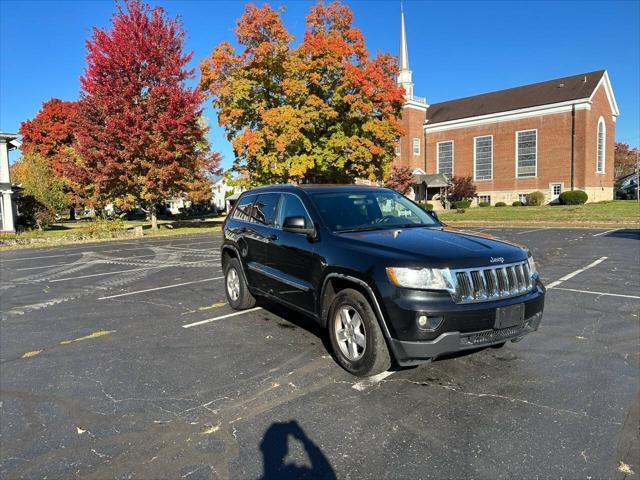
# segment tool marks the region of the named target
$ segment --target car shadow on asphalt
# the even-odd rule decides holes
[[[617,238],[622,238],[629,239],[640,240],[640,229],[619,229],[621,230],[616,230],[605,235],[602,237]]]
[[[306,434],[296,421],[292,420],[288,422],[274,423],[267,429],[260,444],[260,449],[263,456],[263,475],[260,480],[287,480],[308,479],[313,480],[317,479],[330,480],[337,478],[335,473],[329,461],[322,451]],[[298,442],[303,446],[311,466],[304,465],[296,462],[287,462],[286,459],[290,449],[289,444],[290,439]]]

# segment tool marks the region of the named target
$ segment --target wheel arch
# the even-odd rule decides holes
[[[352,288],[362,293],[369,302],[375,314],[389,348],[392,349],[391,336],[384,318],[383,313],[375,293],[365,281],[357,277],[345,273],[332,272],[325,276],[323,282],[319,302],[320,321],[323,327],[327,327],[329,309],[333,300],[338,293],[345,288]]]

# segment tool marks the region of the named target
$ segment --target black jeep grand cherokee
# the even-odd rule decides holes
[[[507,340],[518,341],[527,333],[537,330],[542,317],[545,292],[529,250],[520,246],[483,236],[459,232],[444,226],[433,213],[427,212],[403,196],[389,189],[357,186],[278,185],[251,189],[239,198],[223,227],[222,261],[228,302],[235,309],[247,309],[255,304],[254,295],[268,297],[310,316],[327,328],[336,359],[347,371],[359,376],[373,375],[389,369],[392,356],[399,365],[411,365],[449,353],[488,346],[502,346]]]

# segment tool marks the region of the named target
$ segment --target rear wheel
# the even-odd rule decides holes
[[[237,258],[231,258],[226,262],[224,271],[225,283],[225,291],[227,300],[229,304],[233,309],[242,310],[250,308],[254,306],[256,302],[254,297],[250,292],[242,274],[242,268]]]
[[[391,364],[389,352],[374,312],[366,298],[358,291],[351,289],[346,289],[339,292],[333,300],[329,313],[328,322],[330,341],[337,360],[341,366],[354,375],[363,377],[378,374],[388,369]]]

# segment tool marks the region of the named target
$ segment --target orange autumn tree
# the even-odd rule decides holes
[[[320,3],[312,7],[306,19],[306,28],[303,40],[297,47],[281,20],[282,9],[276,11],[267,5],[260,7],[248,3],[235,28],[238,43],[243,48],[239,53],[227,42],[221,43],[201,65],[201,86],[209,93],[218,112],[218,118],[234,148],[236,170],[249,172],[253,184],[313,180],[330,180],[336,182],[351,182],[356,178],[379,180],[387,175],[394,153],[395,143],[401,132],[399,118],[405,91],[394,82],[397,69],[395,59],[388,54],[369,55],[365,47],[362,31],[352,26],[352,14],[348,7],[338,2],[327,5]]]

